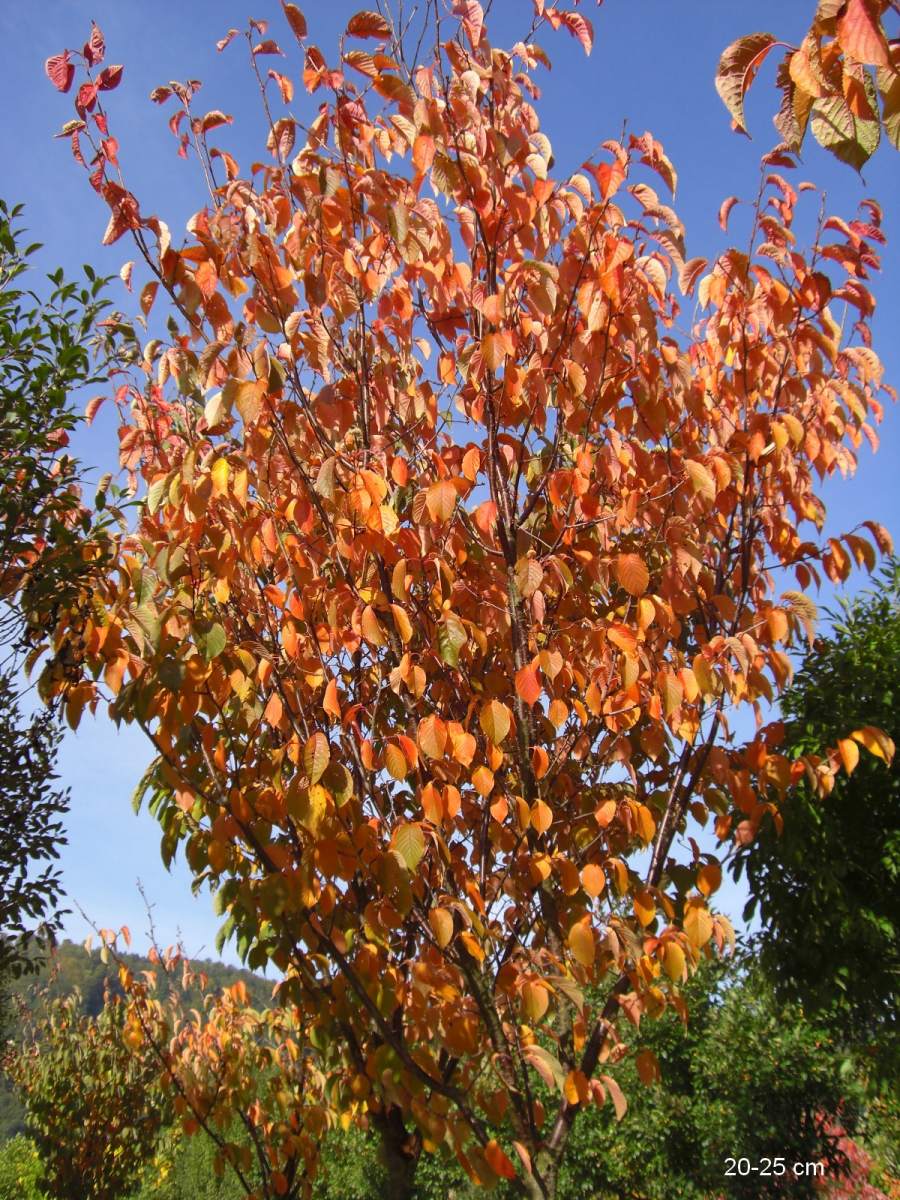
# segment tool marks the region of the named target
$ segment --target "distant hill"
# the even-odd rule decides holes
[[[19,1027],[18,1012],[21,1001],[30,1008],[46,986],[51,996],[67,995],[77,989],[81,993],[84,1011],[93,1017],[100,1013],[107,990],[120,991],[115,963],[103,964],[97,951],[90,954],[81,946],[66,940],[57,947],[51,960],[39,974],[7,981],[6,986],[9,1002],[3,1005],[8,1024],[5,1035],[15,1041]],[[217,961],[193,958],[190,965],[208,976],[210,990],[218,991],[240,980],[245,983],[252,1004],[258,1008],[266,1007],[271,1001],[272,982],[246,970],[238,969]],[[0,1144],[24,1129],[24,1112],[4,1077],[0,1074]],[[147,957],[125,953],[122,957],[134,973],[155,969]],[[200,1007],[203,1001],[199,990],[191,989],[184,993],[185,1008]],[[164,972],[156,968],[162,994],[165,981]]]

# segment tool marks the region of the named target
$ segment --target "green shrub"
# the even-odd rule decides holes
[[[33,1142],[20,1134],[0,1146],[0,1200],[45,1200],[44,1194],[39,1189],[40,1162],[37,1148]]]

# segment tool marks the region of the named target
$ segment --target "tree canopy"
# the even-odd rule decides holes
[[[312,1080],[294,1135],[299,1163],[322,1129],[355,1122],[380,1136],[393,1195],[410,1196],[419,1156],[445,1145],[479,1186],[508,1180],[533,1199],[555,1197],[567,1141],[591,1105],[624,1114],[628,1026],[685,1008],[687,980],[734,932],[716,906],[723,856],[696,837],[711,828],[721,846],[750,843],[800,779],[824,799],[856,746],[890,759],[890,735],[866,724],[798,752],[767,708],[790,680],[791,651],[814,633],[812,590],[892,548],[877,521],[825,538],[822,482],[853,471],[890,394],[867,327],[883,235],[879,204],[867,199],[856,216],[806,214],[811,187],[788,179],[796,160],[783,147],[764,157],[759,197],[728,250],[691,258],[673,206],[677,170],[652,133],[608,140],[573,173],[560,176],[540,116],[545,35],[562,28],[591,51],[593,26],[577,5],[534,4],[515,45],[495,47],[478,0],[456,0],[451,13],[357,12],[332,53],[315,46],[300,8],[285,2],[277,30],[258,20],[221,38],[220,51],[243,56],[258,86],[268,136],[255,161],[242,166],[227,144],[233,113],[200,110],[196,79],[156,88],[183,156],[196,158],[202,193],[183,242],[130,191],[113,127],[121,66],[108,64],[102,31],[47,61],[51,82],[75,101],[64,133],[110,212],[105,243],[129,237],[137,258],[122,270],[152,331],[116,387],[122,464],[137,498],[134,525],[110,537],[69,604],[45,623],[43,690],[74,726],[100,703],[145,731],[156,755],[138,793],[162,826],[164,859],[182,850],[198,887],[208,885],[245,961],[279,968],[281,1003],[295,1014]],[[273,1171],[270,1186],[308,1190],[315,1164],[307,1175]],[[283,1125],[276,1113],[265,1130],[267,1156],[283,1153]],[[270,68],[285,43],[299,59],[294,75]],[[756,720],[747,738],[734,733],[741,710]],[[726,231],[736,197],[723,197],[719,217]]]

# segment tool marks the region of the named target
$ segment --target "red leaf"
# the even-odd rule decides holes
[[[49,79],[58,90],[64,93],[69,91],[74,78],[74,68],[69,61],[69,52],[65,51],[61,54],[49,57],[45,63],[45,71]]]
[[[697,280],[708,264],[708,260],[703,257],[696,257],[687,261],[681,268],[679,272],[679,285],[684,295],[691,295]]]
[[[82,115],[86,112],[91,111],[96,103],[97,91],[97,85],[92,83],[84,83],[80,87],[76,96],[75,105],[77,111]]]
[[[388,38],[390,34],[390,26],[384,17],[377,12],[367,11],[362,11],[355,14],[347,24],[347,33],[352,36],[363,38]]]
[[[474,49],[479,45],[484,23],[484,12],[477,0],[456,0],[453,7],[453,13],[460,18],[467,35]]]
[[[85,420],[88,425],[92,423],[99,409],[107,398],[103,394],[92,398],[85,407]]]
[[[91,33],[89,40],[85,45],[83,52],[88,64],[92,66],[102,62],[105,54],[105,42],[101,31],[96,23],[92,22]]]
[[[731,211],[738,202],[738,196],[728,196],[722,203],[719,210],[718,218],[720,226],[723,230],[727,231],[728,220]]]
[[[590,55],[593,43],[594,32],[591,22],[581,14],[574,12],[558,13],[561,22],[580,43],[584,49],[586,54]]]
[[[308,32],[306,18],[296,4],[286,2],[282,0],[282,7],[286,18],[296,38],[299,40],[306,38]]]
[[[515,684],[517,692],[523,701],[529,705],[534,705],[540,697],[542,691],[535,667],[528,664],[517,672],[515,678]]]
[[[113,65],[103,69],[97,79],[97,85],[100,91],[112,90],[117,87],[121,81],[123,70],[123,65]]]

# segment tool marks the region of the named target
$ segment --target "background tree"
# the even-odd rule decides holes
[[[481,5],[465,0],[446,21],[426,10],[418,29],[369,11],[355,14],[330,64],[294,4],[282,5],[315,112],[295,116],[293,78],[263,66],[280,48],[263,21],[221,40],[245,46],[269,127],[265,164],[246,173],[220,140],[232,116],[196,110],[195,83],[158,88],[184,153],[196,152],[210,196],[181,247],[128,189],[104,101],[121,79],[95,26],[85,47],[50,59],[47,74],[62,92],[83,69],[68,132],[111,210],[106,242],[131,234],[145,269],[142,308],[165,302],[166,336],[151,339],[122,399],[121,459],[142,494],[136,527],[49,632],[53,653],[84,664],[78,679],[47,672],[43,686],[73,722],[111,692],[114,717],[141,725],[158,753],[141,792],[163,827],[166,858],[182,845],[198,887],[208,882],[248,962],[274,961],[323,1076],[326,1118],[373,1126],[382,1139],[392,1195],[410,1196],[420,1151],[446,1144],[475,1183],[511,1179],[532,1198],[555,1196],[564,1149],[578,1117],[592,1103],[624,1111],[621,1021],[684,1008],[683,983],[701,960],[733,937],[714,905],[722,864],[685,834],[711,823],[720,839],[748,841],[802,774],[824,795],[842,766],[837,748],[789,758],[761,710],[788,681],[788,649],[811,630],[816,608],[804,589],[874,561],[890,540],[877,523],[821,545],[820,479],[855,468],[857,447],[880,417],[881,368],[864,324],[873,302],[862,281],[877,267],[881,210],[869,200],[860,221],[824,220],[803,253],[789,155],[770,156],[749,232],[714,261],[686,258],[682,224],[654,188],[675,188],[675,169],[651,135],[604,143],[599,160],[560,180],[537,114],[541,32],[562,25],[589,50],[593,31],[582,12],[539,4],[510,52],[492,47]],[[727,736],[730,713],[744,705],[760,719],[747,743]],[[839,326],[830,307],[843,301],[860,308],[859,324]],[[774,567],[788,568],[800,590],[773,591]],[[889,738],[868,730],[861,741],[890,755]]]
[[[745,915],[761,919],[761,960],[782,994],[829,1018],[848,1040],[870,1046],[872,1068],[895,1080],[900,1063],[896,1001],[900,973],[900,773],[877,755],[860,757],[855,741],[838,740],[848,770],[824,801],[803,783],[784,801],[780,833],[767,821],[752,852],[743,852],[736,858],[735,875],[745,873],[751,897]],[[782,701],[787,745],[803,754],[824,739],[841,739],[849,730],[875,725],[897,738],[900,695],[900,568],[895,561],[881,577],[879,587],[842,602],[828,632],[815,640]]]
[[[78,420],[74,393],[95,379],[90,350],[97,335],[96,324],[107,303],[102,298],[103,282],[87,267],[83,286],[65,282],[60,271],[51,276],[52,291],[43,296],[27,289],[29,260],[39,246],[23,246],[20,208],[10,209],[0,200],[0,974],[31,969],[37,963],[30,944],[59,927],[61,882],[53,864],[64,841],[62,818],[68,805],[68,791],[54,787],[59,732],[50,714],[28,717],[22,709],[18,668],[30,643],[30,631],[57,615],[86,572],[81,549],[92,522],[81,502],[78,462],[65,451]],[[98,549],[99,524],[92,532],[93,552]]]
[[[83,1016],[78,993],[48,1001],[45,1011],[28,1020],[21,1044],[8,1049],[4,1064],[26,1106],[28,1130],[38,1148],[41,1165],[41,1189],[60,1200],[116,1200],[129,1194],[142,1165],[152,1156],[166,1116],[166,1096],[158,1086],[159,1067],[135,1054],[128,1042],[125,1003],[118,997],[110,996],[97,1018]]]

